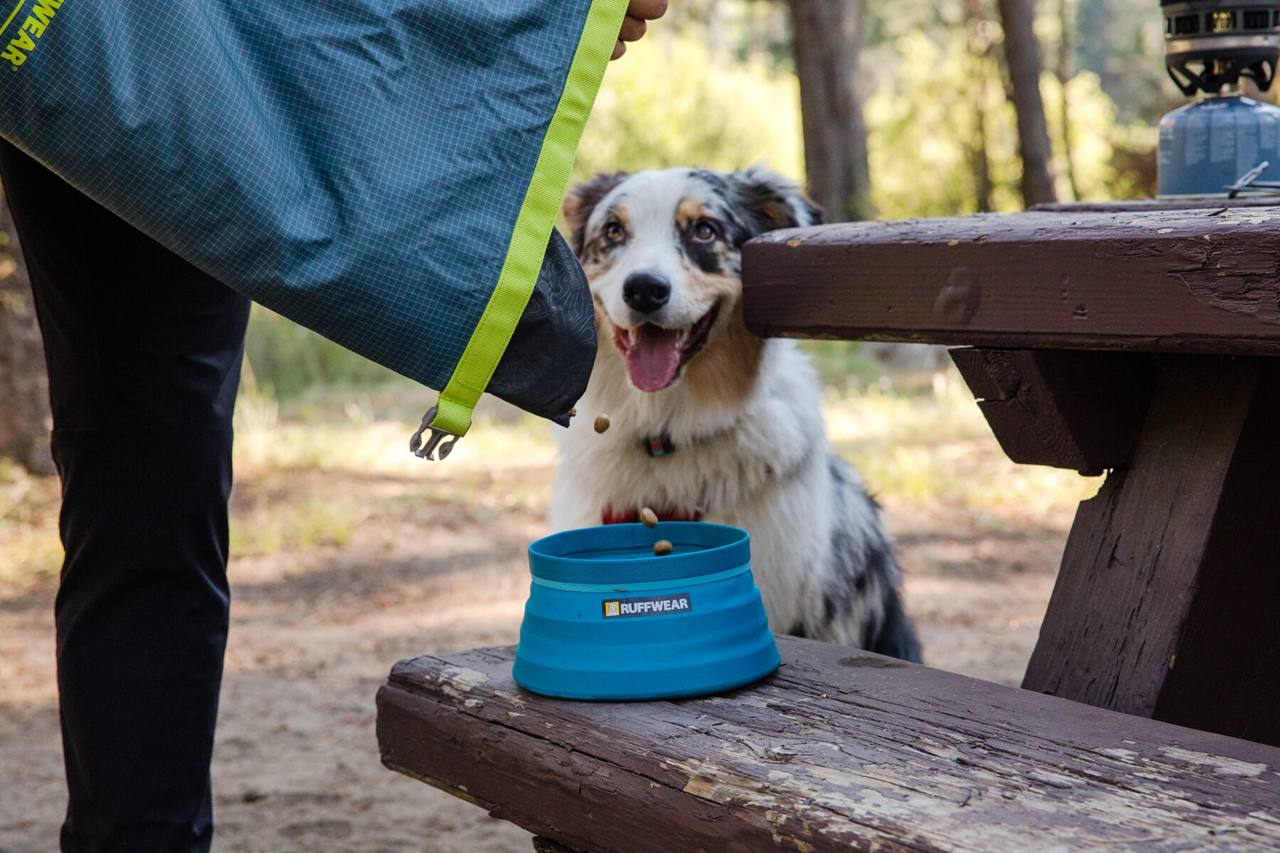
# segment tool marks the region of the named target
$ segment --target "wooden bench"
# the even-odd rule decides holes
[[[779,637],[784,664],[776,675],[755,687],[707,699],[631,704],[567,702],[536,697],[519,689],[511,679],[512,648],[489,649],[404,660],[378,695],[378,737],[385,765],[454,794],[565,848],[592,853],[745,853],[764,850],[1007,853],[1114,851],[1274,851],[1280,848],[1280,750],[958,676],[845,648]]]

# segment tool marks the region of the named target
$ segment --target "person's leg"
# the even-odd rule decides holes
[[[0,143],[0,173],[29,269],[47,356],[54,423],[53,454],[64,486],[60,528],[66,554],[56,606],[58,677],[69,804],[61,841],[63,851],[207,851],[213,831],[209,770],[228,619],[227,504],[231,486],[231,422],[249,303],[95,204],[9,144]]]

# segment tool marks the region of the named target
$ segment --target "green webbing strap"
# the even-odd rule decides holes
[[[515,225],[510,246],[495,289],[449,381],[440,396],[430,427],[461,437],[469,428],[474,408],[493,375],[534,290],[555,218],[564,195],[576,151],[623,21],[628,0],[593,0],[567,78],[565,88],[551,121]]]

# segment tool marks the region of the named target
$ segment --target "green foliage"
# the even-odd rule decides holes
[[[877,207],[885,218],[964,214],[981,210],[974,158],[986,156],[991,180],[991,210],[1008,211],[1020,209],[1016,117],[994,58],[973,56],[963,29],[946,31],[936,38],[921,30],[910,31],[892,44],[899,61],[892,76],[873,92],[866,105],[873,190]],[[1087,72],[1072,77],[1066,88],[1070,116],[1072,159],[1082,198],[1098,201],[1150,193],[1147,173],[1113,156],[1118,145],[1154,160],[1155,130],[1144,133],[1117,124],[1117,108],[1100,88],[1098,76]],[[1056,154],[1060,198],[1069,199],[1060,110],[1063,88],[1052,74],[1044,73],[1041,86]]]
[[[825,387],[840,389],[864,387],[875,380],[882,371],[871,357],[863,353],[860,342],[813,340],[800,342],[800,348],[805,351]]]
[[[802,147],[796,79],[762,60],[739,62],[728,56],[713,56],[705,42],[668,32],[631,45],[625,57],[610,68],[584,135],[575,170],[578,180],[605,171],[655,169],[696,164],[730,171],[760,162],[793,178],[802,175]]]
[[[244,384],[254,383],[266,394],[283,399],[291,399],[316,386],[340,386],[363,387],[384,383],[395,378],[396,374],[256,304],[252,310],[246,342],[246,359],[249,370]],[[258,389],[250,388],[250,394]]]
[[[990,165],[995,209],[1012,209],[1017,203],[1016,135],[1013,112],[991,62],[976,62],[966,47],[964,29],[944,31],[940,42],[921,30],[909,31],[892,45],[898,59],[893,76],[883,80],[866,103],[873,194],[877,209],[889,219],[968,213],[979,209],[971,156],[984,151]]]

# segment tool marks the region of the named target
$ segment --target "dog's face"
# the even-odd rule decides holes
[[[657,392],[670,387],[705,346],[714,346],[728,324],[740,324],[741,248],[748,239],[770,230],[820,222],[820,211],[804,198],[792,182],[773,173],[755,168],[733,173],[683,169],[600,176],[575,188],[565,202],[564,213],[571,230],[571,242],[589,278],[602,330],[624,358],[632,385],[645,392]]]

